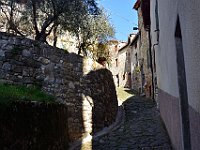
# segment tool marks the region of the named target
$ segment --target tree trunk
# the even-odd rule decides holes
[[[46,38],[47,37],[46,33],[43,33],[41,32],[37,34],[36,33],[35,40],[45,43],[47,43]]]
[[[81,51],[81,47],[79,47],[78,50],[78,55],[80,55],[82,50]]]
[[[56,47],[57,41],[57,26],[55,26],[53,32],[54,39],[53,46]]]

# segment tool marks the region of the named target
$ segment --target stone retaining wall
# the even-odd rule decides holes
[[[55,96],[58,102],[60,102],[68,106],[68,118],[69,136],[69,140],[73,141],[81,137],[85,134],[95,132],[112,123],[115,119],[117,112],[117,100],[116,93],[111,73],[96,62],[95,62],[90,59],[86,59],[78,55],[41,43],[32,40],[14,36],[3,33],[0,33],[0,82],[30,86],[38,86],[48,93]]]
[[[50,104],[34,102],[16,102],[8,105],[2,104],[0,106],[0,148],[3,150],[46,150],[44,149],[53,150],[63,150],[68,148],[68,138],[67,115],[67,108],[62,104]]]

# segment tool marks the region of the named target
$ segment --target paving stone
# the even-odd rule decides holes
[[[124,121],[121,125],[121,127],[101,137],[98,137],[98,139],[93,140],[93,143],[92,150],[148,150],[171,150],[171,144],[164,126],[160,117],[160,115],[156,107],[156,105],[154,101],[147,99],[139,97],[132,97],[123,103],[125,112],[125,116]]]

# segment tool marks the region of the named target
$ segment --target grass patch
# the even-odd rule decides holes
[[[130,89],[118,87],[116,89],[117,93],[118,101],[122,103],[129,98],[133,96],[135,96],[134,91],[133,93]]]
[[[11,85],[5,84],[0,84],[0,103],[7,104],[8,104],[14,101],[30,101],[47,102],[55,102],[55,98],[52,96],[48,95],[39,89],[37,88],[31,87],[33,88],[28,88],[24,86]]]

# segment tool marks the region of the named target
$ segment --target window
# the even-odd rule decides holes
[[[137,63],[138,61],[138,57],[136,52],[135,54],[135,59]]]
[[[118,67],[118,59],[115,59],[116,67]]]
[[[135,49],[137,49],[137,41],[134,46],[135,46]]]
[[[124,72],[123,76],[123,80],[127,79],[126,78],[126,73]]]

